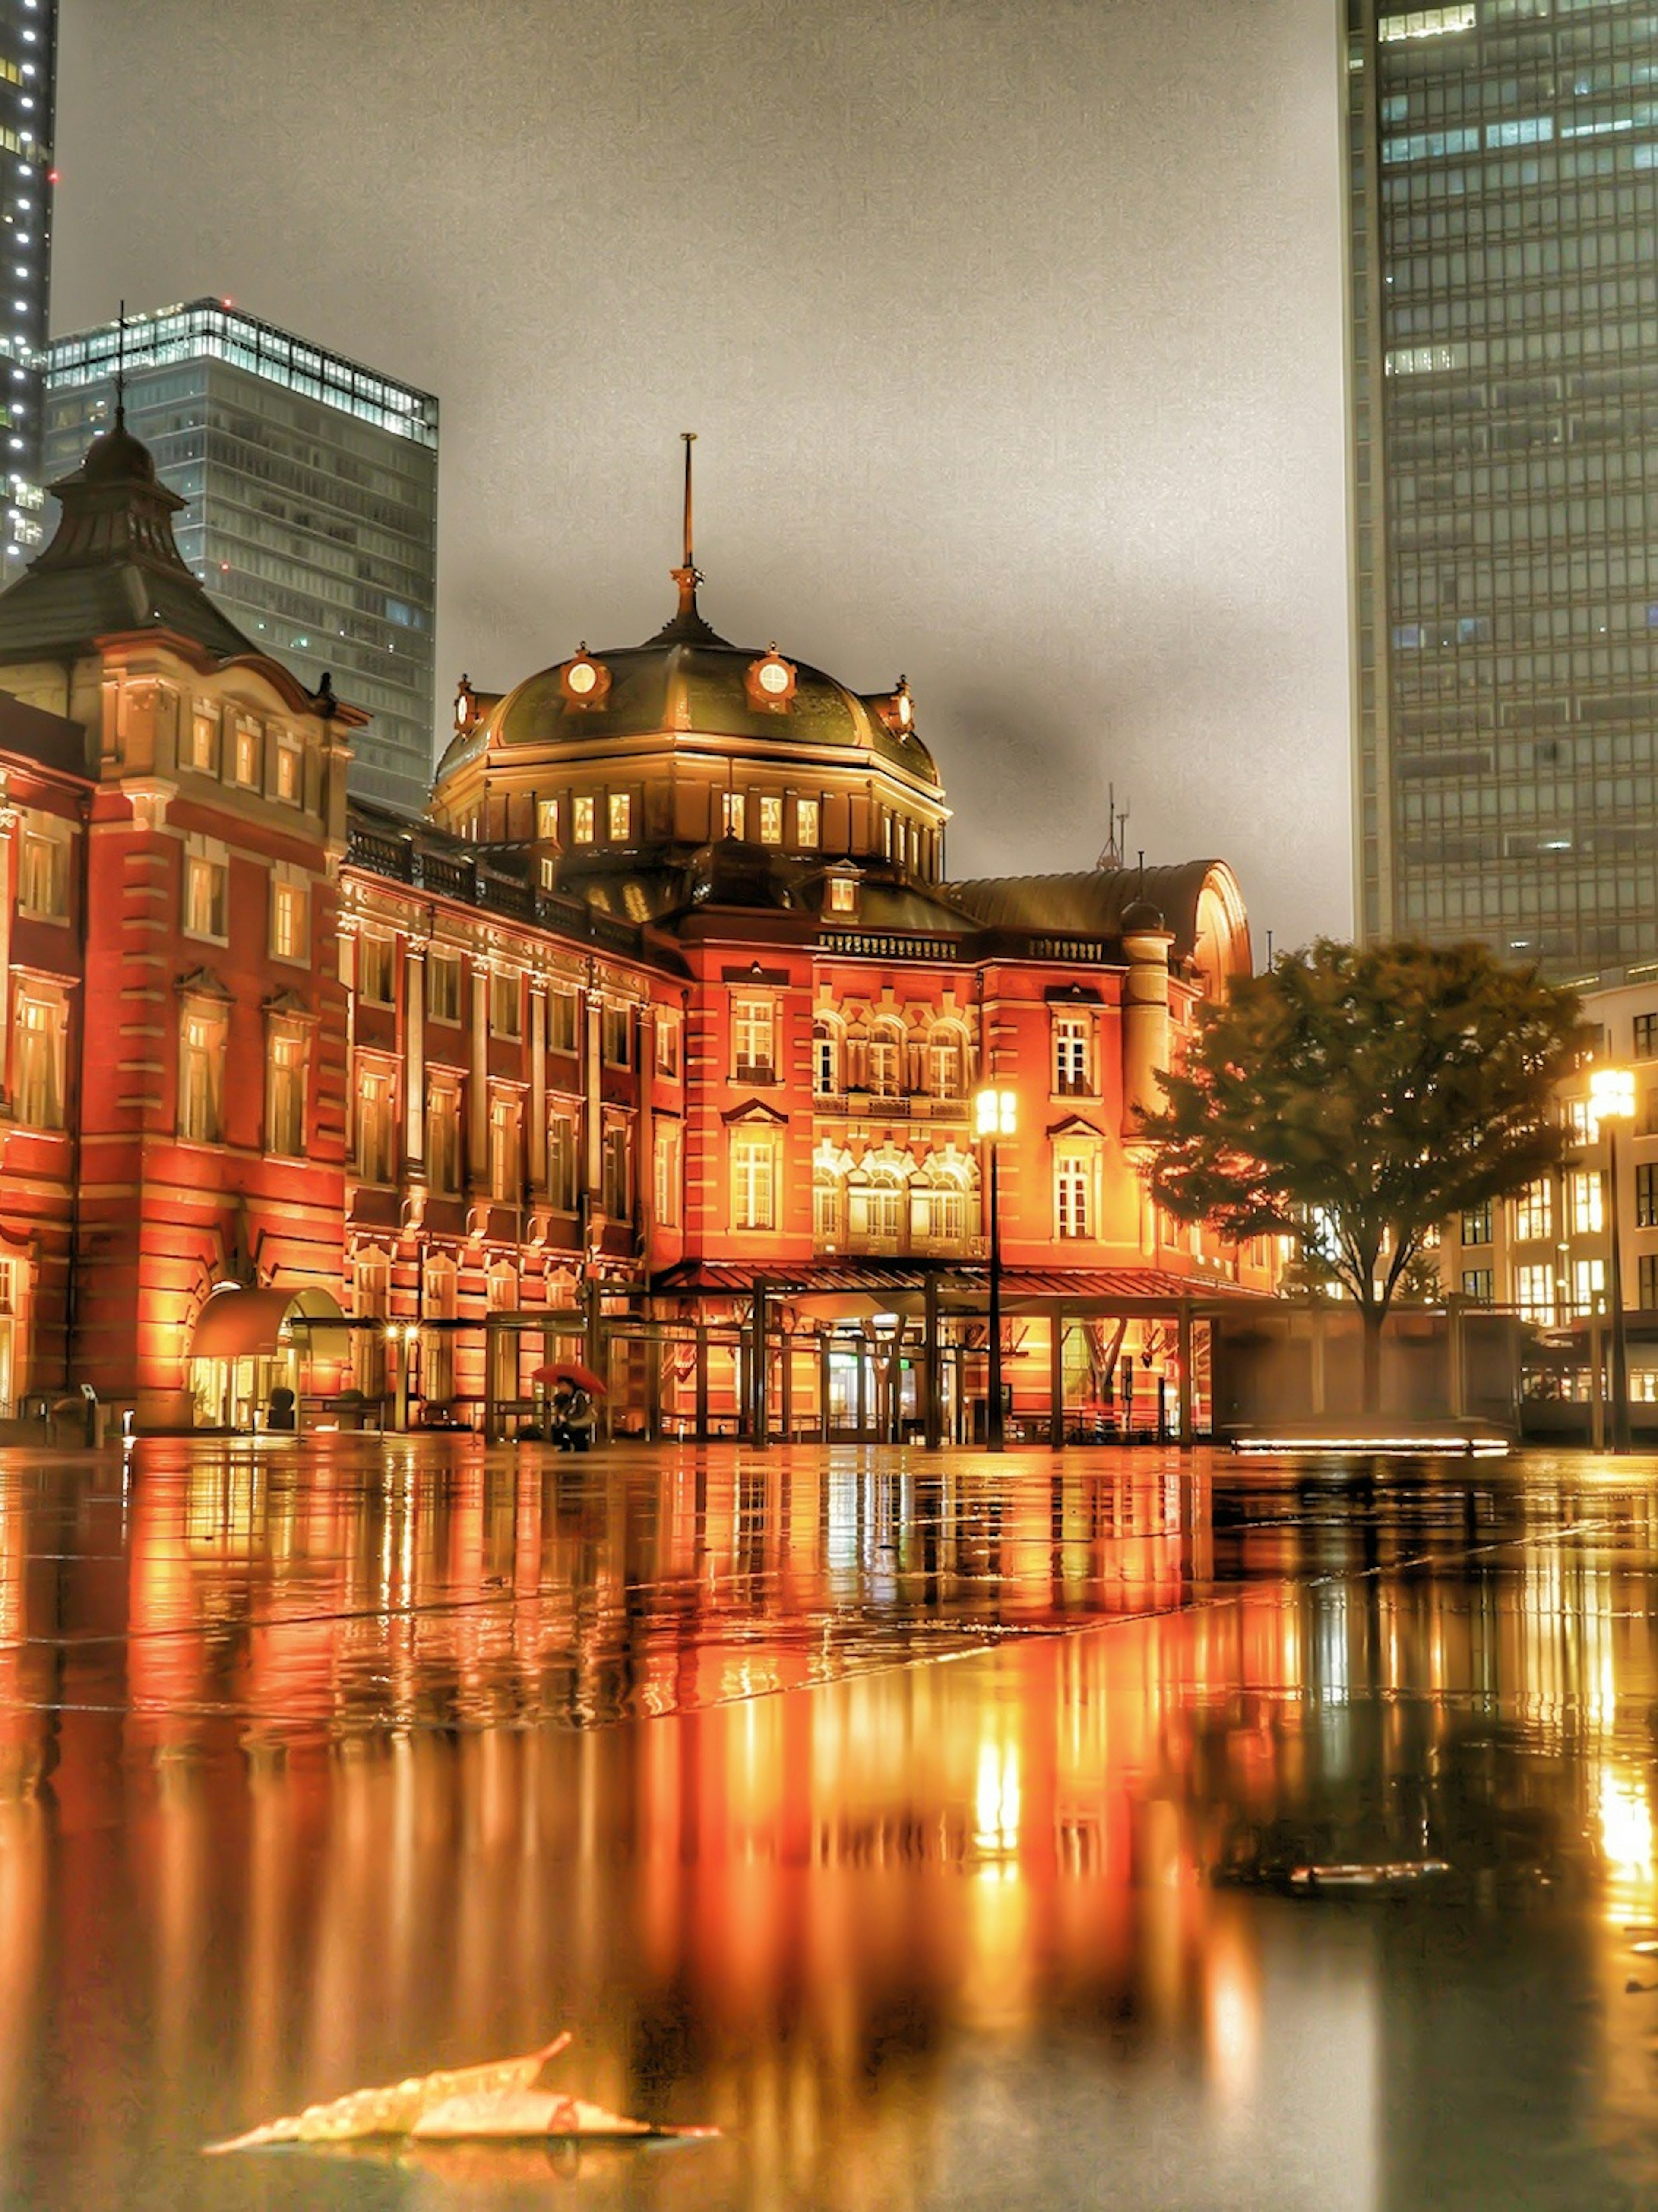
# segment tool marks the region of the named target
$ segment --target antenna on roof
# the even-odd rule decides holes
[[[122,428],[125,424],[125,355],[126,319],[124,297],[119,303],[118,320],[118,349],[115,386],[116,391],[116,427]]]
[[[1096,868],[1100,871],[1119,870],[1125,866],[1125,852],[1123,840],[1130,811],[1126,806],[1119,812],[1115,804],[1114,783],[1108,787],[1108,837],[1096,863]]]

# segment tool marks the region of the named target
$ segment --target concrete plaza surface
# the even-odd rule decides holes
[[[1015,2208],[1634,2207],[1658,2203],[1658,1846],[1655,1840],[1656,1461],[1525,1456],[1503,1462],[1248,1463],[1199,1452],[614,1449],[579,1457],[460,1438],[144,1442],[127,1455],[0,1454],[0,2206],[381,2207]],[[375,2146],[203,2160],[203,2142],[355,2087],[530,2048],[565,2027],[576,2039],[548,2082],[652,2119],[716,2123],[717,2142],[599,2151]]]

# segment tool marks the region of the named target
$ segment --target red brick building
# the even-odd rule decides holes
[[[1149,1205],[1139,1170],[1137,1121],[1199,998],[1250,960],[1242,899],[1224,863],[952,884],[944,869],[948,806],[905,684],[864,696],[777,650],[733,647],[704,622],[688,544],[673,618],[643,646],[570,654],[498,697],[460,687],[454,732],[421,821],[346,799],[352,708],[301,688],[215,611],[173,546],[171,509],[145,450],[118,423],[62,487],[58,535],[0,605],[0,1399],[58,1398],[83,1382],[150,1428],[300,1421],[441,1419],[507,1427],[533,1412],[533,1369],[562,1350],[610,1362],[610,1418],[625,1428],[967,1433],[983,1413],[986,1205],[972,1099],[987,1084],[1016,1102],[999,1161],[1013,1413],[1097,1421],[1119,1407],[1130,1362],[1188,1422],[1203,1415],[1192,1319],[1226,1292],[1270,1288],[1273,1255],[1210,1249]]]

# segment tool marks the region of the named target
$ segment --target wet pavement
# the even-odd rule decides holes
[[[537,1448],[333,1438],[307,1446],[142,1443],[129,1458],[0,1454],[0,2205],[83,2208],[514,2207],[1007,2212],[1012,2208],[1615,2208],[1658,2205],[1657,1462],[1539,1457],[1332,1469],[1158,1452],[615,1451],[564,1460]],[[204,2142],[357,2086],[528,2049],[564,2027],[576,2039],[549,2082],[650,2119],[717,2123],[717,2142],[610,2149],[369,2148],[202,2159]]]

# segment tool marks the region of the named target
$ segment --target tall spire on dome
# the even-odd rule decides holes
[[[692,448],[698,434],[692,430],[680,433],[684,447],[684,477],[683,564],[670,572],[680,591],[679,618],[698,616],[696,596],[697,586],[703,579],[694,562],[693,539],[693,513]]]
[[[115,385],[116,405],[115,427],[125,428],[125,297],[119,302],[118,322],[118,346]]]
[[[680,591],[677,612],[652,641],[719,641],[697,607],[697,588],[704,576],[695,564],[693,545],[692,447],[698,434],[692,430],[680,433],[685,449],[682,564],[669,571]]]

